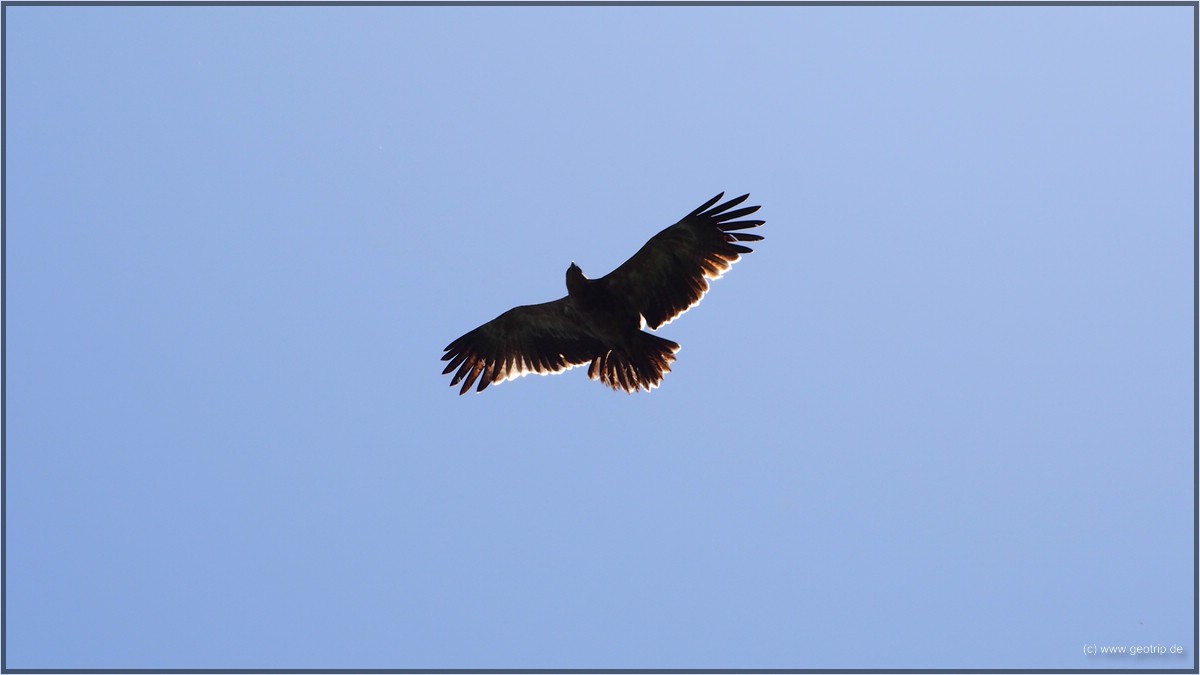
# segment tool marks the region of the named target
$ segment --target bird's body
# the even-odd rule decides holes
[[[568,291],[568,303],[583,322],[603,343],[615,346],[628,344],[633,334],[641,331],[641,318],[637,308],[633,307],[624,299],[614,294],[606,284],[587,279],[580,268],[573,262],[566,273],[566,284]]]
[[[590,362],[589,376],[615,389],[630,392],[657,387],[675,359],[680,345],[644,331],[643,327],[657,329],[697,304],[709,287],[707,279],[717,278],[750,249],[735,242],[762,240],[761,236],[735,231],[763,225],[762,220],[734,221],[759,209],[755,206],[728,211],[748,198],[748,194],[712,208],[723,192],[657,235],[615,271],[598,279],[587,279],[580,268],[572,262],[566,273],[567,296],[551,302],[517,307],[455,340],[446,347],[444,375],[457,369],[450,386],[465,381],[459,393],[466,393],[478,378],[478,389],[531,372],[553,373]]]

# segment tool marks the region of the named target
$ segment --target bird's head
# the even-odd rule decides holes
[[[572,261],[566,272],[566,283],[569,294],[573,294],[583,289],[586,278],[583,273],[581,268]]]

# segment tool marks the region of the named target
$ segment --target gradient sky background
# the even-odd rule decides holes
[[[7,7],[7,663],[15,668],[1193,668],[1193,7],[19,7]],[[765,239],[692,311],[660,332],[684,346],[673,371],[653,394],[617,395],[577,370],[459,397],[439,371],[445,344],[514,305],[557,299],[572,259],[593,277],[609,272],[655,233],[723,189],[761,204]],[[1084,646],[1182,646],[1183,655],[1085,656]]]

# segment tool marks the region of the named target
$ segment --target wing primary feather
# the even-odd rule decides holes
[[[461,351],[457,353],[449,353],[444,356],[442,360],[449,360],[450,362],[443,371],[442,375],[450,373],[453,370],[459,367],[461,364],[467,357],[466,353]]]
[[[728,223],[724,223],[719,226],[722,231],[732,231],[757,227],[762,225],[766,222],[762,220],[749,220],[747,221],[737,221]]]
[[[761,206],[755,206],[747,207],[715,215],[711,218],[714,222],[721,223],[739,218],[743,216],[751,214],[759,210]]]
[[[464,382],[460,391],[460,395],[464,395],[471,388],[479,374],[481,367],[480,363],[476,361],[469,363],[469,370],[465,374],[466,376]],[[457,379],[452,382],[452,387],[457,381]],[[468,366],[468,365],[464,365],[464,371]]]
[[[745,201],[749,197],[748,193],[738,197],[734,198],[713,208],[707,215],[713,216],[721,213]]]
[[[694,217],[702,213],[718,201],[724,196],[725,192],[721,192],[706,202],[689,214],[684,218],[689,218]]]

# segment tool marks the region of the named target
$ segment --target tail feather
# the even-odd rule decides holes
[[[642,389],[649,391],[659,385],[675,359],[674,355],[680,348],[679,344],[640,330],[629,346],[609,350],[592,360],[588,373],[590,379],[599,379],[606,385],[616,390],[631,393]]]

